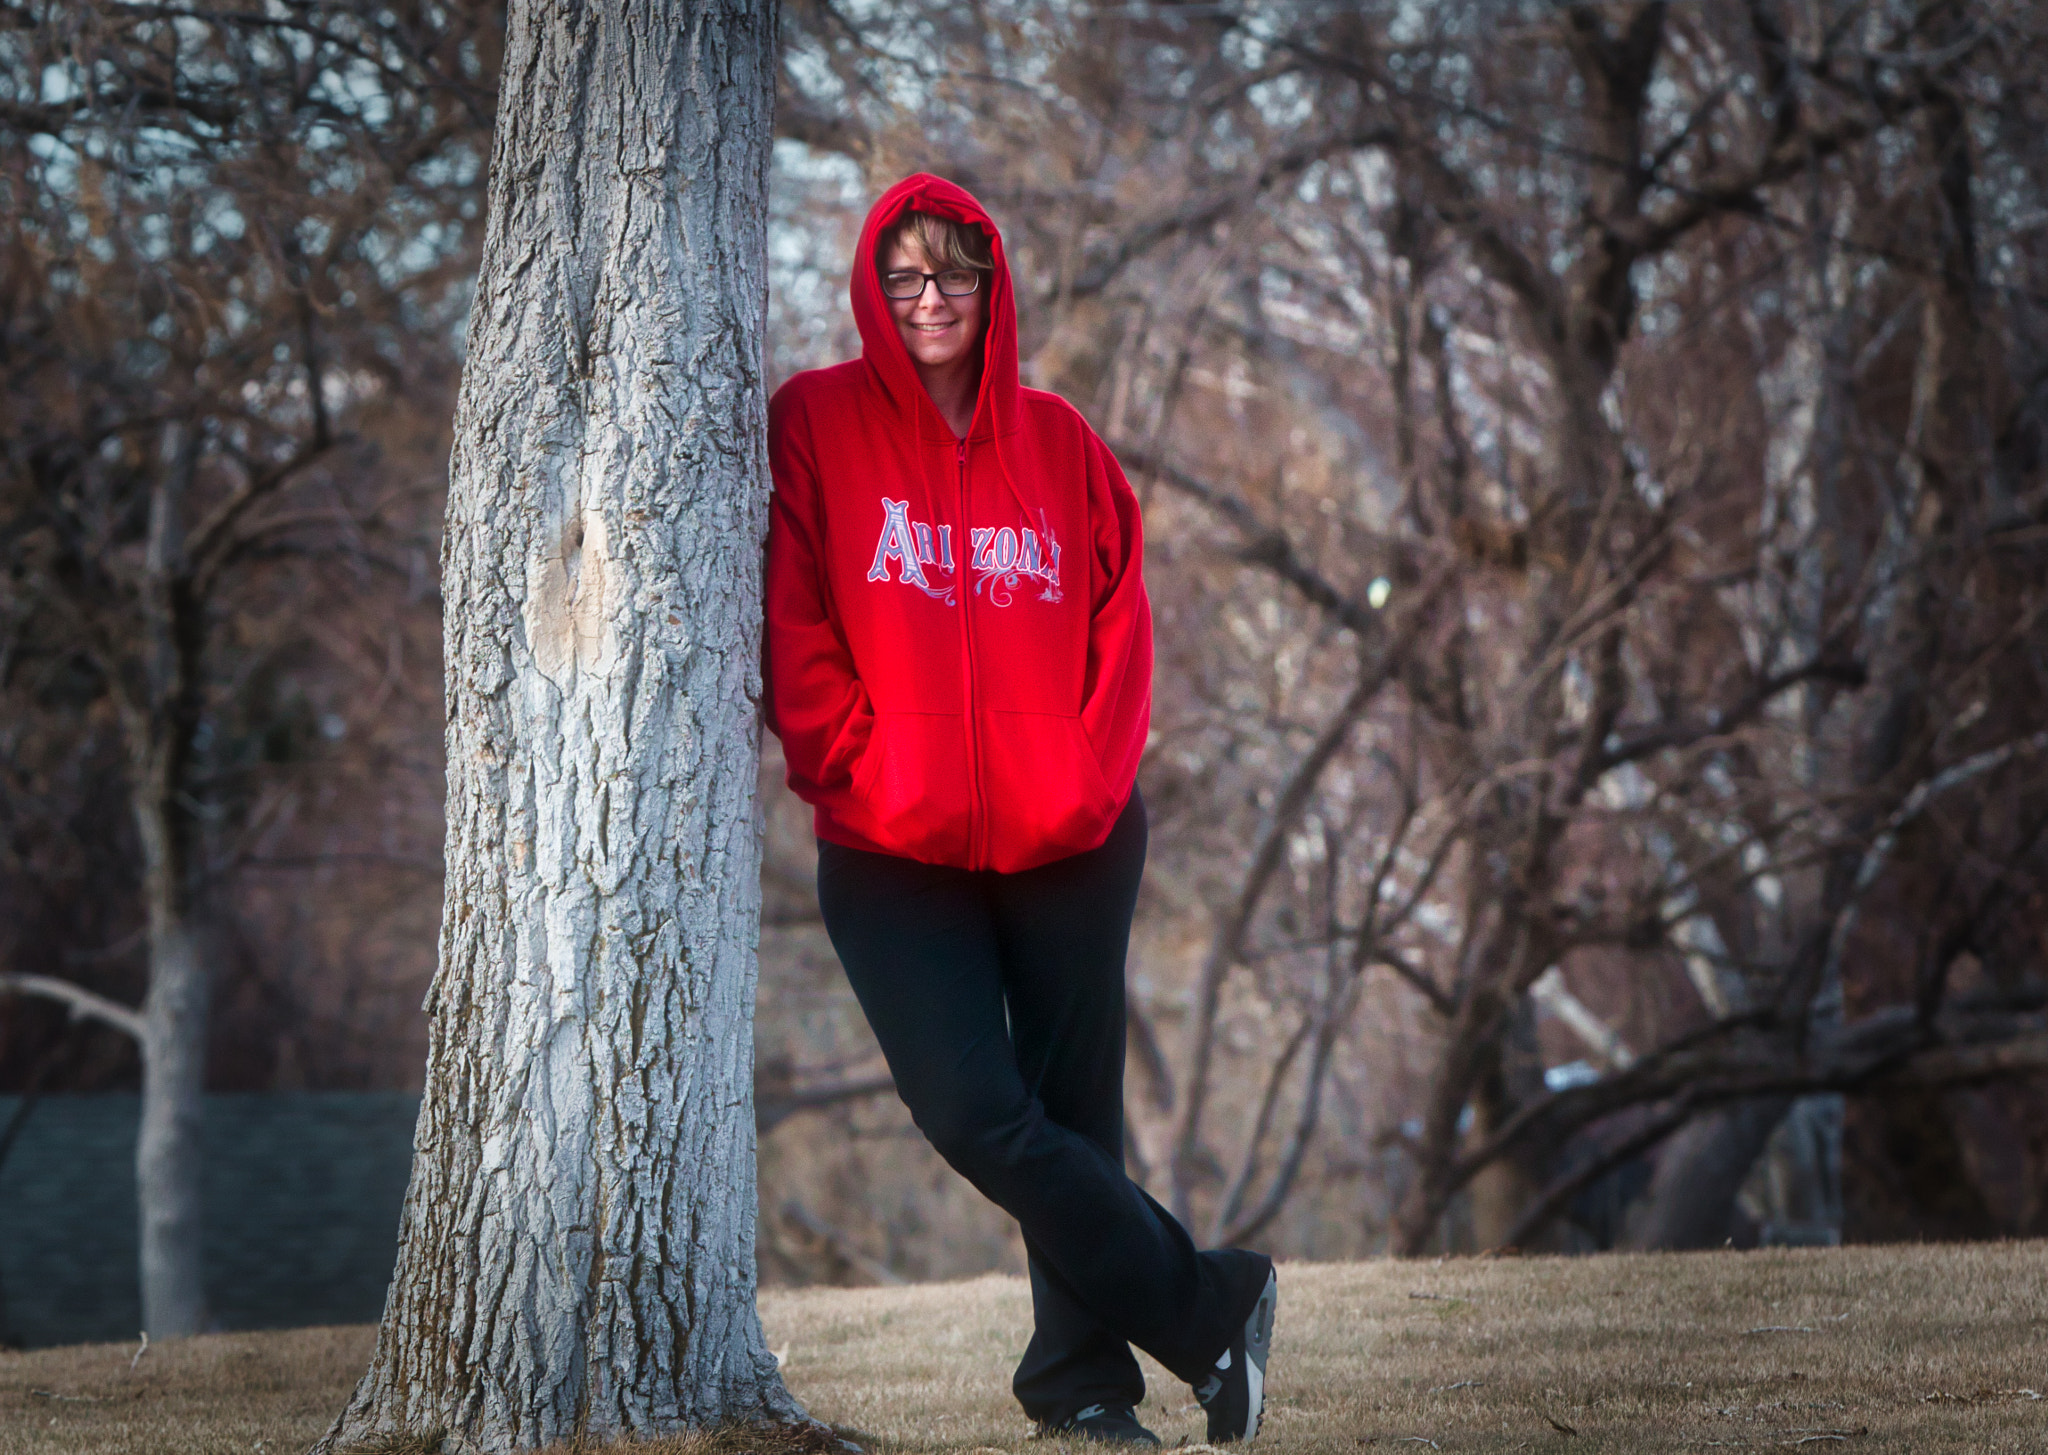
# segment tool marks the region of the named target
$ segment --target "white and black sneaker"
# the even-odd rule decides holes
[[[1208,1415],[1208,1442],[1217,1444],[1255,1437],[1260,1426],[1264,1400],[1265,1375],[1277,1297],[1277,1280],[1271,1260],[1262,1255],[1236,1250],[1225,1250],[1225,1255],[1241,1261],[1241,1285],[1259,1289],[1248,1315],[1195,1393]]]

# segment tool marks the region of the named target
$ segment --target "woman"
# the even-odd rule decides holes
[[[922,173],[892,187],[867,216],[850,287],[863,356],[791,378],[770,403],[770,440],[775,489],[768,547],[767,718],[784,745],[790,786],[815,808],[819,894],[828,932],[916,1123],[946,1160],[1023,1227],[1036,1326],[1012,1385],[1027,1414],[1051,1432],[1158,1444],[1134,1414],[1145,1388],[1132,1344],[1196,1387],[1213,1443],[1256,1433],[1276,1286],[1269,1258],[1239,1250],[1199,1253],[1182,1227],[1123,1173],[1124,961],[1147,839],[1134,779],[1147,732],[1152,655],[1136,501],[1109,451],[1064,400],[1018,386],[1015,309],[1000,233],[965,190]]]

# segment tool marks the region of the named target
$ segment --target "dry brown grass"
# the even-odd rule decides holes
[[[278,1333],[218,1335],[153,1346],[130,1368],[137,1345],[92,1345],[0,1354],[0,1452],[9,1455],[85,1452],[125,1455],[299,1455],[330,1423],[366,1366],[375,1334],[370,1328],[321,1328]]]
[[[1859,1452],[2048,1452],[2048,1244],[1658,1256],[1283,1266],[1268,1423],[1255,1448],[1271,1455],[1362,1455],[1363,1451],[1556,1451],[1563,1455],[1789,1448]],[[281,1334],[219,1336],[151,1350],[131,1374],[132,1344],[0,1355],[0,1455],[296,1455],[324,1428],[368,1358],[370,1330],[320,1329]],[[852,1433],[878,1455],[1016,1455],[1029,1432],[1008,1396],[1008,1372],[1028,1325],[1028,1293],[1019,1279],[991,1277],[968,1282],[883,1289],[768,1290],[761,1301],[771,1344],[785,1353],[788,1382],[815,1415]],[[1200,1443],[1201,1417],[1181,1388],[1147,1362],[1154,1395],[1141,1413],[1169,1442]],[[633,1447],[650,1455],[770,1455],[774,1442],[739,1432]]]

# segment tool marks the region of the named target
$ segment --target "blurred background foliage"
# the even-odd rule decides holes
[[[1130,979],[1129,1161],[1204,1234],[1297,1255],[2027,1235],[2048,1232],[2048,631],[2048,240],[2048,19],[2024,0],[1745,0],[1565,5],[1529,0],[1077,4],[788,1],[772,194],[771,383],[858,349],[843,300],[850,249],[869,198],[907,171],[940,171],[975,190],[1004,225],[1017,275],[1025,380],[1071,398],[1118,451],[1144,504],[1160,659],[1143,785],[1154,836]],[[439,903],[438,536],[450,421],[487,164],[501,18],[495,5],[253,0],[216,6],[15,3],[0,19],[0,971],[53,977],[127,1006],[144,994],[151,913],[189,920],[213,957],[212,1090],[416,1089]],[[769,744],[759,1049],[764,1277],[858,1282],[1022,1267],[1013,1232],[927,1151],[899,1107],[816,919],[807,813],[784,790]],[[59,999],[0,997],[0,1092],[131,1088],[133,1043]]]

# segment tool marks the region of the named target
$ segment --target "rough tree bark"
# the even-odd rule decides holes
[[[599,1439],[739,1421],[799,1419],[756,1319],[751,1025],[759,910],[757,803],[760,565],[767,496],[761,342],[765,308],[765,191],[775,70],[775,7],[744,0],[515,0],[510,12],[486,236],[455,434],[445,556],[448,787],[447,874],[439,969],[428,999],[430,1056],[397,1267],[371,1368],[318,1451],[338,1451],[386,1432],[445,1433],[445,1448],[508,1451],[581,1435]]]

